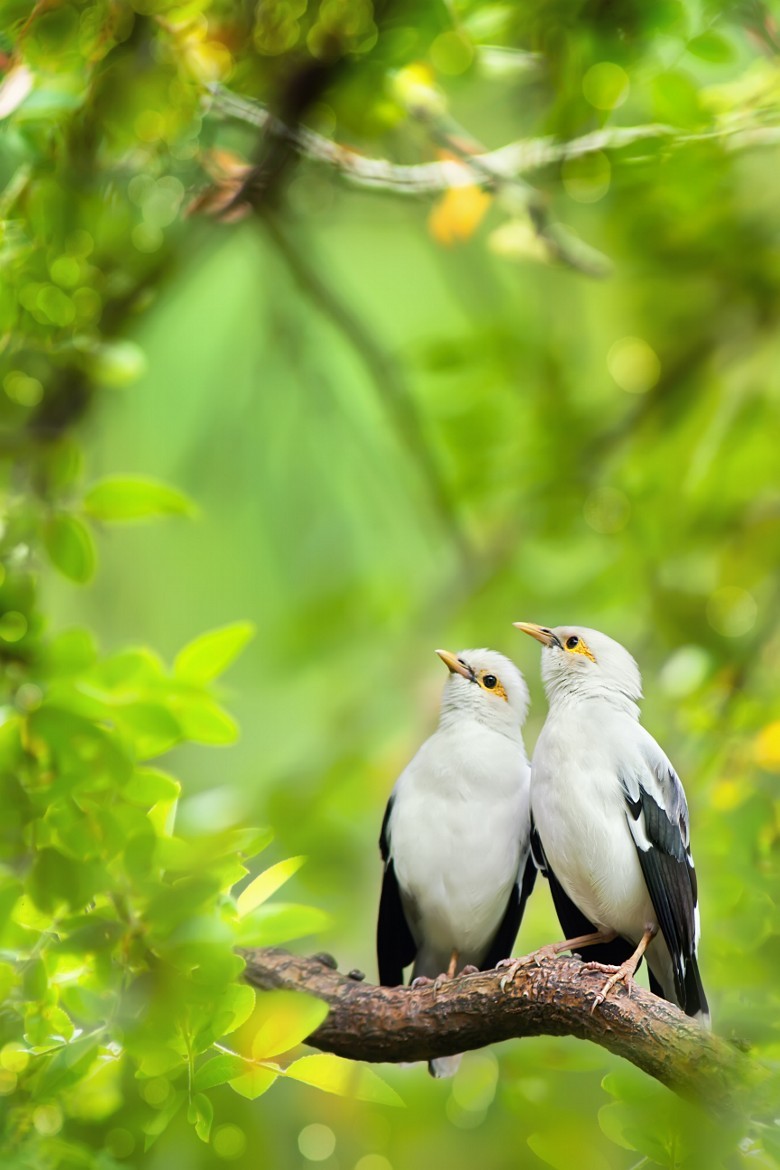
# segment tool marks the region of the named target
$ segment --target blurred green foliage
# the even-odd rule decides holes
[[[533,690],[528,746],[545,716],[535,654],[510,631],[512,619],[591,623],[631,647],[646,676],[645,722],[671,755],[688,789],[702,902],[702,968],[717,1030],[779,1060],[780,722],[777,705],[780,502],[778,469],[780,45],[773,13],[758,0],[724,5],[688,0],[421,4],[343,0],[8,2],[0,3],[0,444],[4,514],[0,544],[0,786],[0,1089],[7,1167],[321,1165],[327,1170],[397,1170],[420,1167],[774,1167],[780,1158],[777,1124],[715,1125],[624,1064],[572,1040],[535,1040],[469,1055],[452,1083],[431,1083],[422,1069],[381,1070],[407,1106],[391,1114],[392,1090],[370,1074],[318,1056],[276,1063],[310,1028],[319,1006],[251,995],[232,946],[309,937],[373,978],[378,826],[392,781],[434,723],[441,680],[432,647],[492,644],[518,659]],[[369,157],[412,165],[527,138],[541,147],[605,131],[599,148],[557,157],[493,187],[402,196],[390,188],[369,194],[218,110],[216,82]],[[538,890],[517,943],[523,952],[558,935],[546,890]],[[238,190],[248,163],[258,166],[250,213]],[[251,860],[270,838],[259,822],[277,834],[269,869]],[[296,1081],[253,1104],[287,1066]],[[218,680],[242,649],[229,694]],[[267,900],[289,878],[295,901]],[[651,128],[619,142],[614,131]]]

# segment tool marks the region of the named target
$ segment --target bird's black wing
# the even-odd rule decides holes
[[[524,866],[519,873],[517,882],[512,885],[505,912],[489,950],[480,965],[480,970],[488,970],[494,968],[500,960],[510,956],[522,919],[527,900],[533,889],[536,880],[537,868],[532,855],[529,850]]]
[[[537,831],[533,827],[532,836],[532,849],[539,869],[547,879],[558,919],[565,939],[575,938],[596,932],[596,928],[568,896],[547,861],[542,844]],[[571,952],[585,961],[619,966],[633,954],[634,946],[619,936],[607,943],[599,943]],[[662,996],[663,992],[653,974],[648,971],[652,993]]]
[[[392,795],[384,814],[379,843],[381,855],[385,865],[380,901],[377,930],[377,954],[380,985],[397,986],[403,984],[403,969],[415,959],[417,949],[405,916],[391,853],[388,827],[393,803]]]
[[[673,963],[675,990],[679,1004],[688,1015],[707,1014],[708,1008],[699,973],[696,952],[698,933],[697,898],[697,879],[690,848],[688,810],[682,785],[672,765],[649,734],[643,745],[643,765],[622,773],[620,779],[627,806],[627,819],[653,906]]]

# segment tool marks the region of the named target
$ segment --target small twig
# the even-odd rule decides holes
[[[245,950],[245,979],[260,990],[285,989],[304,991],[322,999],[331,1006],[329,1016],[307,1041],[315,1047],[355,1060],[396,1062],[426,1060],[478,1048],[497,1041],[540,1035],[571,1035],[591,1041],[624,1058],[683,1097],[693,1100],[720,1114],[775,1117],[777,1111],[778,1085],[770,1072],[666,1002],[640,987],[616,988],[594,1013],[590,1009],[605,980],[603,973],[585,969],[577,958],[562,958],[521,969],[505,990],[500,990],[501,972],[491,971],[445,981],[435,996],[430,988],[386,988],[353,981],[313,960],[272,948]]]

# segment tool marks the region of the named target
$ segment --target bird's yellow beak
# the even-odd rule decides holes
[[[555,636],[549,628],[542,627],[534,623],[518,622],[513,623],[515,627],[534,638],[545,646],[552,646],[557,640]]]
[[[460,662],[455,654],[446,650],[441,649],[437,649],[436,653],[452,673],[457,673],[470,680],[472,679],[472,674],[470,670]]]

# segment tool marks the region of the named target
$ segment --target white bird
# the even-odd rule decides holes
[[[696,874],[690,848],[688,809],[682,785],[665,753],[639,722],[640,674],[634,659],[621,645],[601,632],[581,627],[548,628],[518,621],[515,626],[542,643],[542,674],[550,710],[533,754],[531,789],[532,820],[543,855],[537,859],[548,872],[563,932],[587,935],[553,947],[556,952],[597,943],[607,944],[598,957],[618,956],[619,964],[596,1002],[601,1002],[616,982],[629,980],[645,955],[653,991],[708,1024],[710,1016],[697,961],[699,926]]]
[[[521,731],[528,705],[528,689],[518,668],[502,654],[483,648],[458,652],[436,651],[451,672],[444,687],[439,725],[398,778],[388,802],[381,831],[380,848],[385,867],[379,911],[377,945],[380,984],[393,987],[403,983],[403,969],[414,961],[413,979],[440,980],[468,970],[488,969],[510,954],[537,871],[530,854],[529,767]],[[428,1062],[433,1076],[453,1075],[460,1057],[446,1057]]]

